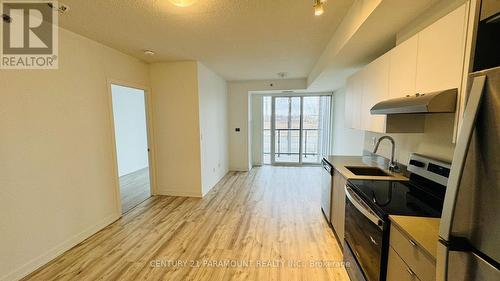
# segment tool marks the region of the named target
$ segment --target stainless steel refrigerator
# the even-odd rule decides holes
[[[471,74],[472,83],[460,131],[455,150],[445,198],[439,233],[439,238],[437,258],[437,281],[463,281],[500,281],[500,148],[500,67],[491,69]]]

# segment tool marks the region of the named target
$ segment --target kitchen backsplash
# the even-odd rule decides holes
[[[390,135],[396,140],[396,151],[395,160],[400,163],[407,164],[410,158],[410,154],[414,152],[451,162],[455,146],[452,142],[453,136],[454,114],[430,114],[426,116],[424,133],[414,134],[383,134],[365,131],[364,150],[373,151],[374,146],[373,137],[377,139],[384,135]],[[383,141],[380,146],[378,154],[389,159],[390,155],[391,147],[389,142]]]

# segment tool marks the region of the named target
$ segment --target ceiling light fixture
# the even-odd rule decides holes
[[[174,5],[180,7],[187,7],[192,5],[198,0],[168,0]]]
[[[321,16],[324,12],[324,3],[327,1],[325,0],[314,0],[314,6],[313,4],[314,10],[314,12],[315,16]]]
[[[148,56],[152,56],[155,55],[155,52],[151,50],[144,50],[143,53]]]

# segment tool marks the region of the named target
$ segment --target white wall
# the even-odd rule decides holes
[[[153,111],[153,120],[156,154],[157,192],[162,195],[202,197],[201,177],[200,134],[198,84],[198,71],[197,62],[193,61],[184,62],[158,63],[151,65],[150,71]]]
[[[138,60],[71,32],[61,29],[59,34],[59,70],[0,70],[0,127],[2,131],[0,141],[0,280],[15,280],[34,270],[80,242],[115,220],[120,216],[116,185],[116,172],[114,168],[110,98],[106,79],[111,78],[136,84],[149,85],[148,66]]]
[[[248,128],[252,128],[250,106],[250,97],[249,92],[256,91],[298,90],[302,90],[306,88],[306,79],[284,79],[280,80],[262,80],[240,81],[232,81],[228,83],[229,109],[228,113],[229,125],[229,169],[235,171],[249,171],[252,165],[251,149],[252,135]],[[234,128],[240,128],[241,132],[236,132]]]
[[[226,81],[202,64],[198,63],[198,85],[200,126],[201,156],[202,195],[207,194],[221,178],[225,176],[228,171],[229,162],[228,147],[228,126],[227,111],[228,107],[227,100],[227,86]]]
[[[117,152],[118,171],[119,177],[145,168],[149,166],[147,150],[148,146],[145,105],[145,95],[144,90],[142,90],[116,85],[112,85],[112,97],[115,133],[116,148]]]
[[[407,165],[410,157],[410,154],[414,152],[445,160],[451,162],[455,146],[452,142],[454,125],[454,114],[433,114],[426,116],[424,133],[416,134],[386,134],[391,136],[395,139],[396,145],[395,159],[399,162]],[[369,151],[372,151],[374,147],[373,142],[373,138],[379,138],[385,134],[366,132],[364,143],[364,148]],[[390,158],[391,147],[389,142],[383,141],[380,146],[377,154]]]
[[[333,126],[332,135],[333,133],[332,142],[332,154],[337,155],[362,155],[364,142],[364,131],[347,128],[345,124],[345,88],[341,88],[333,94]]]

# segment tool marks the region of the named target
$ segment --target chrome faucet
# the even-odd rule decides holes
[[[398,166],[394,160],[395,148],[395,142],[393,138],[389,136],[384,136],[379,138],[375,146],[373,153],[376,154],[378,150],[380,144],[382,140],[386,139],[390,141],[392,145],[391,159],[390,160],[389,167],[389,171],[395,172],[399,172],[400,170],[399,166]]]

